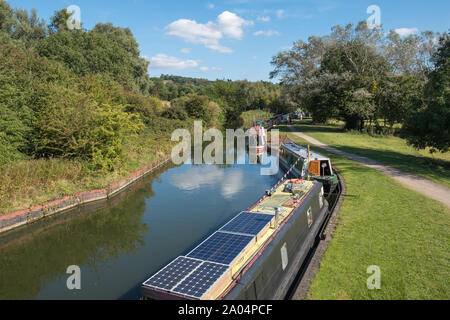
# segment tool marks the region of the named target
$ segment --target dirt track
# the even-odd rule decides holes
[[[399,182],[406,187],[444,204],[448,207],[450,207],[450,189],[442,185],[438,184],[426,179],[400,170],[380,163],[374,160],[361,156],[345,152],[329,146],[303,133],[295,131],[293,127],[289,125],[289,128],[294,134],[303,139],[316,146],[324,149],[331,153],[343,156],[371,168],[383,173]]]

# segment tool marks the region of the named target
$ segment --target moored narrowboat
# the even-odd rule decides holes
[[[295,279],[302,264],[313,246],[329,216],[328,203],[324,196],[323,186],[321,182],[289,178],[299,159],[287,171],[283,179],[247,210],[241,212],[196,247],[175,259],[152,276],[142,284],[142,292],[144,299],[210,300],[225,299],[284,299]]]
[[[310,150],[306,147],[301,146],[293,142],[282,142],[279,149],[280,160],[280,164],[284,169],[289,167],[294,163],[298,163],[293,169],[294,175],[308,179],[312,179],[321,182],[324,187],[325,197],[327,197],[334,192],[338,184],[338,178],[332,167],[330,159],[316,152]],[[299,162],[298,159],[302,159]]]

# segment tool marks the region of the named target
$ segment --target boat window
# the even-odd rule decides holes
[[[312,208],[309,208],[307,212],[308,227],[311,227],[312,223],[313,223]]]
[[[297,159],[293,154],[290,154],[289,157],[289,165],[292,166],[295,162]]]
[[[323,176],[330,176],[331,174],[331,168],[328,160],[324,160],[326,161],[321,161],[320,170],[320,175]]]
[[[303,170],[304,161],[302,160],[300,160],[297,164],[296,168],[299,170]]]

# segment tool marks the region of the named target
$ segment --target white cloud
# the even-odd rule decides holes
[[[261,31],[262,30],[254,32],[255,37],[256,36],[260,36],[262,35],[270,37],[271,36],[277,36],[281,35],[280,32],[273,30],[269,30]]]
[[[221,45],[219,41],[225,36],[236,39],[241,40],[243,35],[243,27],[254,23],[246,20],[228,11],[224,11],[217,17],[217,23],[211,22],[211,21],[205,24],[198,23],[194,20],[180,19],[171,23],[165,28],[166,34],[181,38],[190,43],[203,44],[206,48],[224,53],[229,52],[233,52],[231,49]]]
[[[259,21],[268,22],[272,19],[268,16],[263,16],[261,17],[257,17],[258,22]]]
[[[150,68],[159,69],[183,69],[194,68],[198,66],[198,61],[194,60],[184,60],[174,57],[169,56],[165,54],[157,54],[156,56],[150,57],[145,57],[150,63]]]
[[[282,9],[280,9],[276,11],[276,14],[279,19],[282,19],[284,17],[285,13],[286,12]]]
[[[211,70],[218,71],[224,70],[222,68],[218,67],[212,67]]]
[[[181,49],[181,52],[185,54],[189,54],[190,53],[192,49],[190,48],[185,48]]]
[[[214,9],[215,7],[215,5],[211,3],[209,3],[208,5],[207,3],[207,8],[210,9]]]
[[[419,30],[416,28],[397,28],[399,29],[395,29],[395,32],[401,36],[408,36],[412,34],[418,33]]]
[[[219,27],[223,34],[228,36],[239,40],[242,39],[243,33],[242,27],[245,26],[252,25],[254,22],[247,21],[233,13],[228,11],[225,11],[219,15],[218,18]]]
[[[200,67],[199,69],[202,71],[207,71],[210,69],[207,67]]]

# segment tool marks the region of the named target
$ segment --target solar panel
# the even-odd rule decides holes
[[[187,257],[195,258],[203,260],[225,264],[230,264],[254,238],[253,236],[216,232],[209,238],[188,254]]]
[[[165,267],[159,271],[144,283],[144,285],[159,288],[165,290],[170,290],[174,287],[190,273],[202,263],[202,261],[191,259],[184,257],[179,257]]]
[[[256,235],[264,229],[274,217],[273,215],[247,212],[242,212],[223,227],[219,231],[224,231],[240,233],[254,235]]]
[[[208,262],[204,262],[187,277],[176,287],[172,291],[177,293],[196,298],[200,299],[223,274],[228,270],[229,266]]]

